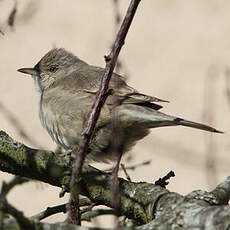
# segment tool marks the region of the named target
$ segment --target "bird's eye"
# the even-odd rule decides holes
[[[56,66],[51,66],[49,69],[50,72],[56,72],[58,69],[58,67]]]

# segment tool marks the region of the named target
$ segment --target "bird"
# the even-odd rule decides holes
[[[18,69],[19,72],[31,75],[34,81],[35,89],[40,94],[39,105],[39,117],[42,125],[47,131],[53,140],[65,150],[75,152],[76,156],[81,141],[84,124],[95,100],[101,81],[104,72],[104,68],[97,67],[89,64],[63,48],[55,48],[48,51],[33,68],[22,68]],[[109,89],[114,93],[108,96],[102,109],[91,140],[88,147],[86,158],[89,161],[108,162],[115,160],[113,149],[114,128],[113,115],[114,108],[116,103],[116,128],[119,138],[117,149],[123,154],[127,152],[140,140],[149,134],[152,128],[168,126],[185,126],[216,133],[223,133],[223,132],[204,124],[191,121],[175,116],[168,115],[159,111],[164,107],[160,104],[168,101],[141,93],[127,84],[125,78],[113,72],[109,85]]]

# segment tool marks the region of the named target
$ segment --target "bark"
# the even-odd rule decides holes
[[[170,191],[157,185],[143,182],[132,182],[119,178],[119,191],[121,199],[120,215],[125,216],[133,220],[138,229],[230,229],[230,209],[228,203],[230,195],[230,176],[211,192],[199,191],[194,191],[185,196]],[[69,192],[69,186],[71,174],[71,169],[63,158],[51,151],[39,150],[30,148],[14,140],[4,132],[0,130],[0,170],[6,172],[36,180],[42,181],[61,188],[65,188],[65,192]],[[112,201],[113,195],[111,191],[111,174],[101,171],[90,166],[84,165],[80,183],[80,193],[89,198],[93,203],[102,204],[112,208]],[[1,211],[5,209],[0,208]]]

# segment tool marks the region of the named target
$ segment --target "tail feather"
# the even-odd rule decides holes
[[[190,121],[182,119],[183,118],[175,118],[174,122],[175,124],[185,126],[194,128],[203,130],[211,132],[220,133],[225,133],[214,128],[203,124]]]

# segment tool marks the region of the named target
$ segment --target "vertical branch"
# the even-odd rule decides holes
[[[112,153],[117,161],[115,167],[113,168],[112,179],[111,188],[113,199],[113,204],[112,204],[115,210],[115,219],[114,225],[115,223],[115,229],[119,229],[119,217],[120,203],[119,186],[118,175],[120,164],[121,159],[122,157],[122,153],[118,148],[120,140],[119,134],[118,119],[118,108],[117,106],[119,102],[117,97],[114,93],[113,97],[113,101],[112,120],[113,135],[112,138]],[[121,21],[121,15],[119,9],[119,0],[113,0],[113,4],[114,10],[113,9],[114,15],[114,30],[116,34],[118,28],[119,28]],[[122,67],[122,62],[121,64],[120,58],[118,58],[115,71],[119,73]],[[113,90],[117,91],[118,87],[119,87],[117,81],[115,81],[115,89]]]
[[[119,54],[121,49],[124,44],[126,36],[130,26],[140,0],[132,0],[129,7],[123,22],[119,31],[111,52],[106,58],[106,67],[102,78],[100,87],[98,92],[96,96],[96,99],[88,116],[88,118],[84,126],[83,133],[83,141],[84,143],[91,138],[93,130],[94,130],[100,111],[104,103],[107,96],[109,82],[117,60]]]
[[[214,116],[216,105],[216,92],[215,94],[216,88],[216,83],[218,75],[217,71],[214,67],[210,67],[207,74],[205,83],[204,96],[204,107],[203,118],[205,122],[214,124],[215,122],[215,114]],[[212,133],[208,134],[210,135],[206,135],[206,162],[205,160],[206,175],[208,186],[212,187],[216,184],[217,180],[217,155],[216,157],[217,150],[217,146]]]
[[[120,140],[119,132],[118,115],[118,106],[117,108],[118,103],[118,99],[115,94],[113,97],[114,103],[114,107],[112,113],[112,124],[113,128],[112,145],[112,153],[117,161],[112,173],[112,182],[111,187],[113,200],[113,204],[112,204],[115,210],[115,229],[120,229],[119,218],[120,203],[119,184],[118,175],[121,159],[123,154],[119,148],[118,148]],[[118,84],[116,84],[115,87],[118,88]]]
[[[75,213],[76,215],[70,212],[69,215],[69,222],[80,224],[80,212],[78,207],[79,201],[79,187],[78,185],[80,180],[80,176],[85,158],[89,143],[92,137],[93,131],[96,125],[96,123],[100,114],[101,109],[108,95],[108,90],[109,82],[111,77],[119,54],[121,49],[124,44],[126,36],[134,16],[140,0],[132,0],[130,4],[120,29],[118,33],[110,54],[106,58],[106,65],[104,73],[102,77],[101,84],[94,103],[86,121],[84,127],[82,134],[82,139],[80,144],[80,148],[76,150],[78,150],[78,156],[75,160],[73,166],[71,184],[71,194],[70,203],[76,205],[78,210]]]

